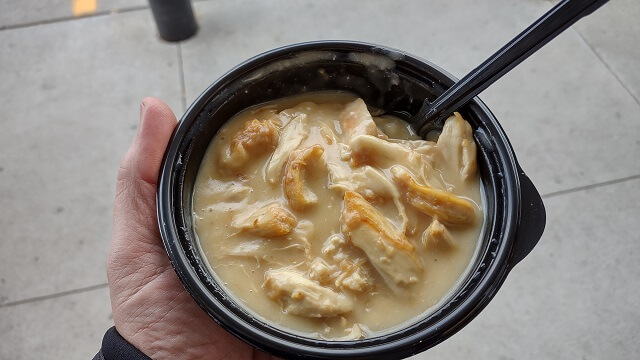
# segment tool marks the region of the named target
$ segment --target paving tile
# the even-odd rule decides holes
[[[491,108],[503,125],[515,149],[522,166],[543,194],[640,174],[640,159],[636,155],[640,150],[640,106],[584,43],[576,32],[570,29],[554,40],[484,92],[481,97]]]
[[[638,60],[640,56],[640,24],[637,20],[640,16],[640,2],[633,0],[618,0],[609,2],[587,17],[582,19],[573,26],[583,39],[606,65],[609,69],[635,98],[640,103],[640,64]],[[552,4],[557,4],[560,0],[551,0]]]
[[[0,28],[5,27],[51,20],[70,17],[74,16],[73,8],[74,0],[23,0],[19,1],[4,1],[0,2]],[[95,12],[116,11],[122,9],[144,6],[148,4],[146,0],[96,0]],[[84,1],[89,4],[92,1]]]
[[[278,46],[303,41],[322,39],[348,39],[374,42],[405,50],[432,61],[458,76],[465,74],[550,8],[551,2],[535,0],[521,1],[461,2],[378,1],[369,6],[356,2],[329,1],[321,2],[296,2],[282,0],[258,3],[246,1],[200,3],[195,6],[201,27],[198,36],[182,44],[187,103],[191,102],[210,83],[236,64],[256,54]],[[640,159],[633,155],[640,151],[640,107],[626,91],[575,31],[569,30],[491,87],[481,96],[500,119],[507,131],[523,166],[543,193],[547,193],[633,175],[640,174]],[[496,17],[496,8],[500,8],[504,16]]]
[[[399,2],[390,0],[363,3],[334,0],[321,2],[311,1],[274,0],[257,3],[247,0],[231,2],[212,1],[195,4],[195,11],[201,28],[197,36],[183,43],[187,103],[191,101],[214,80],[239,62],[267,50],[292,43],[323,39],[344,39],[374,42],[405,50],[425,58],[445,67],[454,74],[463,75],[550,7],[548,3],[537,0],[518,1],[498,0],[490,3],[482,2],[425,2],[417,0]],[[503,7],[508,15],[495,20],[494,12],[497,6]],[[425,14],[430,18],[425,21]]]
[[[146,11],[99,17],[0,32],[0,110],[0,197],[2,204],[0,208],[0,304],[98,284],[106,282],[105,263],[110,233],[111,217],[116,175],[120,160],[136,131],[140,100],[145,96],[157,96],[166,100],[173,109],[181,109],[176,47],[159,41],[147,30],[152,24],[151,15]]]
[[[545,199],[548,219],[547,228],[540,243],[524,261],[516,266],[492,302],[471,324],[442,344],[414,359],[636,359],[640,346],[637,340],[640,335],[640,290],[637,283],[640,276],[640,244],[639,240],[640,224],[637,220],[640,216],[640,179]]]
[[[103,334],[113,325],[108,289],[101,289],[83,293],[14,306],[0,308],[0,359],[23,360],[41,358],[80,360],[87,360],[92,358],[100,348]]]
[[[609,2],[593,14],[577,23],[574,27],[610,69],[634,96],[636,100],[640,102],[640,20],[640,2],[636,0],[617,0]]]

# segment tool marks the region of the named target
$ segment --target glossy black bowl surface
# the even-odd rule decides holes
[[[415,354],[435,345],[449,337],[471,321],[488,303],[502,284],[511,268],[533,249],[543,232],[545,221],[544,205],[536,189],[520,168],[508,139],[494,116],[477,97],[459,111],[473,127],[478,150],[479,166],[484,193],[485,222],[479,252],[468,274],[461,284],[439,308],[398,331],[364,340],[335,342],[300,336],[262,322],[234,301],[215,280],[199,250],[192,220],[192,194],[197,171],[210,141],[225,122],[246,108],[283,97],[319,91],[335,90],[355,93],[371,106],[389,112],[411,115],[417,113],[424,101],[431,101],[454,83],[455,78],[431,63],[400,51],[372,44],[340,41],[322,41],[287,46],[257,56],[234,68],[204,91],[185,113],[173,136],[166,153],[160,177],[157,198],[158,220],[165,247],[178,276],[197,303],[217,322],[227,330],[248,343],[272,354],[283,357],[395,359]]]

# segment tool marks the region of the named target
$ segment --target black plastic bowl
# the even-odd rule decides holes
[[[373,107],[387,111],[416,114],[424,100],[431,101],[454,83],[456,79],[433,64],[397,50],[371,44],[340,41],[321,41],[287,46],[258,55],[231,70],[207,88],[185,113],[172,138],[166,153],[159,181],[157,207],[160,230],[168,255],[181,281],[198,304],[225,329],[246,342],[269,353],[282,357],[333,358],[398,358],[413,355],[442,342],[470,322],[491,300],[511,269],[531,251],[541,237],[545,223],[544,205],[536,189],[518,165],[513,149],[495,117],[479,99],[475,98],[460,111],[473,128],[478,147],[479,167],[485,195],[485,224],[479,252],[471,269],[461,284],[441,306],[402,329],[385,335],[354,341],[330,341],[308,338],[279,329],[256,318],[233,300],[211,274],[199,249],[192,224],[192,194],[197,171],[210,141],[225,122],[247,107],[288,96],[318,91],[341,90],[357,94]]]

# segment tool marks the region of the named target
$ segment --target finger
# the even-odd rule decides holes
[[[134,175],[137,179],[156,186],[161,165],[162,159],[172,133],[176,125],[177,121],[175,116],[167,104],[158,99],[149,97],[144,99],[141,103],[140,108],[140,128],[132,147],[134,151],[133,155],[134,159],[135,167]]]
[[[121,165],[116,186],[116,199],[114,207],[114,221],[112,251],[119,255],[124,250],[131,255],[142,252],[147,252],[152,249],[142,247],[145,244],[156,246],[161,244],[157,231],[157,222],[155,212],[155,194],[157,186],[157,180],[165,150],[177,122],[175,116],[169,107],[159,99],[151,98],[145,98],[140,105],[140,123],[139,130]]]
[[[148,198],[147,194],[139,194],[140,188],[149,188],[155,192],[162,159],[172,133],[177,123],[175,116],[169,107],[159,99],[151,98],[145,98],[140,105],[140,124],[138,132],[122,162],[118,176],[117,196],[126,190],[129,200],[118,204],[125,207],[138,205],[139,200]],[[136,199],[136,203],[131,202]]]

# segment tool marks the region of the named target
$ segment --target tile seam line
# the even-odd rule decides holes
[[[0,25],[0,32],[7,30],[21,29],[38,26],[72,21],[76,20],[113,15],[117,15],[122,13],[126,13],[150,9],[149,5],[140,5],[138,6],[127,7],[123,8],[97,11],[93,13],[77,16],[71,15],[48,19],[33,21],[29,21],[22,23],[6,25]],[[213,0],[192,0],[192,3],[208,2]]]
[[[29,298],[0,304],[0,309],[4,308],[32,303],[41,301],[54,299],[70,295],[73,295],[93,291],[109,287],[108,286],[108,283],[103,283],[101,284],[95,285],[76,289],[65,291],[60,292],[52,294]]]
[[[610,180],[577,187],[553,192],[545,194],[541,196],[544,199],[546,199],[564,195],[586,190],[597,188],[604,187],[621,183],[635,180],[640,179],[640,174],[622,178],[614,179]]]
[[[638,105],[640,105],[640,99],[636,98],[634,94],[619,76],[613,71],[609,65],[599,53],[587,40],[579,30],[573,26],[571,28],[591,51],[596,57],[605,67],[609,72],[616,80]]]

